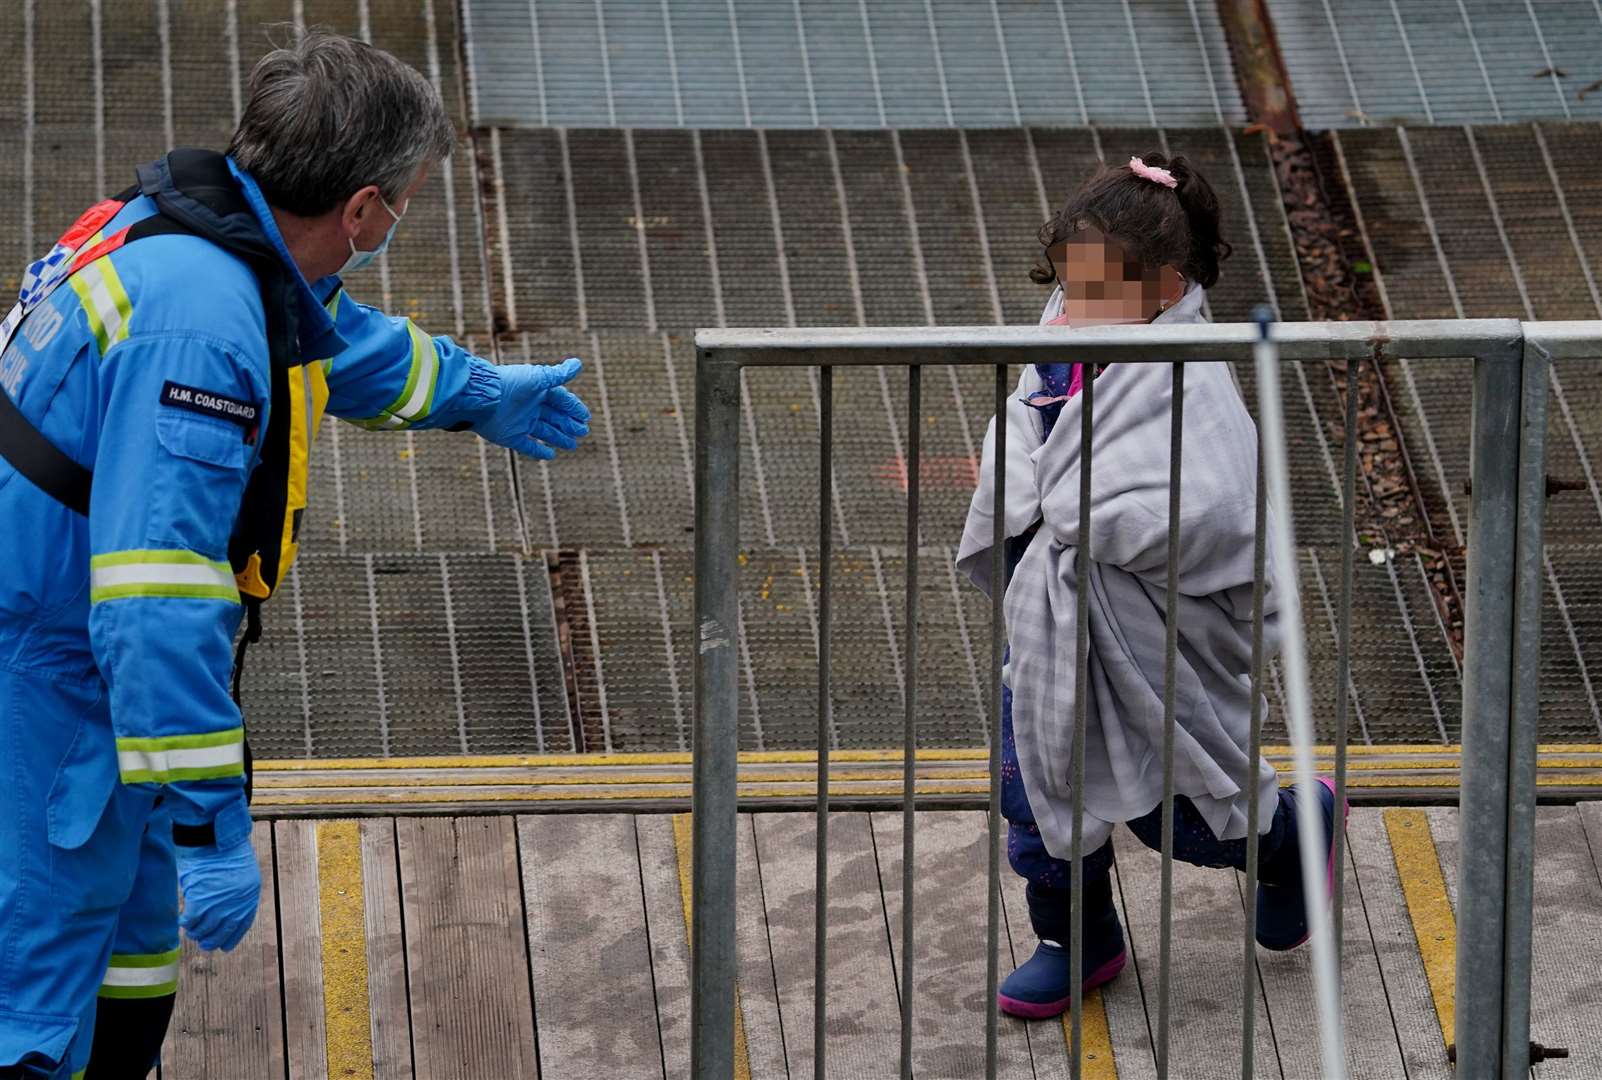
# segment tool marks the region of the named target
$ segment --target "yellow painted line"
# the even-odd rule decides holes
[[[597,766],[659,766],[663,764],[690,764],[690,753],[552,753],[548,755],[468,755],[409,758],[279,758],[255,762],[256,772],[295,772],[350,771],[357,769],[490,769],[593,768]],[[1347,747],[1347,758],[1398,758],[1402,756],[1428,756],[1432,758],[1456,758],[1464,749],[1455,744],[1401,744],[1376,747]],[[740,764],[817,764],[817,754],[808,750],[750,750],[740,753]],[[988,761],[990,754],[985,746],[920,749],[917,761]],[[900,763],[901,750],[834,750],[829,760],[844,763]],[[1591,742],[1555,742],[1537,748],[1542,755],[1602,755],[1602,744]],[[1291,760],[1292,748],[1274,745],[1261,750],[1270,761]],[[1315,757],[1334,758],[1334,745],[1324,744],[1313,747]]]
[[[506,787],[550,788],[563,787],[632,787],[654,785],[681,786],[691,782],[688,772],[631,773],[611,772],[548,773],[540,771],[511,772],[487,776],[459,770],[432,771],[399,779],[392,772],[374,770],[372,775],[258,775],[257,790],[456,787],[461,788]],[[1457,778],[1438,775],[1459,768],[1457,760],[1401,760],[1350,762],[1349,785],[1355,788],[1411,786],[1436,787],[1457,785]],[[745,772],[738,777],[739,784],[816,784],[816,770]],[[918,780],[941,782],[986,780],[989,772],[975,768],[929,766],[915,770]],[[901,770],[847,769],[830,775],[834,784],[900,781]],[[1543,773],[1592,771],[1602,776],[1602,759],[1559,758],[1540,761],[1537,766]],[[1546,775],[1537,780],[1541,786],[1589,785],[1585,779]],[[1327,773],[1333,770],[1333,762],[1315,762],[1315,769]],[[1411,773],[1437,774],[1415,777]]]
[[[265,759],[254,763],[258,773],[377,769],[410,770],[466,768],[509,768],[689,765],[692,757],[688,752],[569,754],[561,755],[488,755],[315,759]],[[1440,758],[1457,758],[1462,748],[1454,744],[1399,744],[1374,746],[1361,745],[1348,747],[1349,759],[1425,756]],[[815,764],[817,755],[811,751],[748,751],[738,754],[740,764]],[[983,747],[941,748],[918,750],[919,761],[987,762],[988,750]],[[832,761],[850,763],[898,763],[903,759],[901,750],[879,749],[852,749],[831,752]],[[1602,744],[1557,743],[1537,747],[1540,755],[1602,755]],[[1271,760],[1289,760],[1294,754],[1290,746],[1273,745],[1264,747],[1263,754]],[[1315,756],[1332,759],[1335,748],[1327,743],[1312,747]]]
[[[683,800],[689,798],[690,779],[677,781],[681,791],[664,791],[662,784],[620,786],[594,785],[576,790],[519,790],[509,787],[463,784],[456,790],[442,784],[431,790],[411,790],[422,784],[364,788],[355,784],[318,793],[299,794],[309,785],[295,785],[258,794],[254,803],[262,807],[458,804],[543,803],[637,800]],[[1456,776],[1402,777],[1354,777],[1349,779],[1348,790],[1451,790],[1460,786]],[[739,799],[802,798],[815,796],[815,786],[810,780],[788,784],[772,783],[742,785],[738,792]],[[987,794],[989,784],[958,779],[933,778],[917,785],[918,796]],[[831,785],[831,795],[839,797],[899,796],[904,788],[898,783],[842,781]],[[1541,777],[1536,786],[1543,788],[1583,789],[1602,788],[1602,774],[1583,777]],[[1280,786],[1289,788],[1293,778],[1284,775]],[[525,787],[544,788],[536,782]]]
[[[353,821],[318,822],[316,835],[328,1076],[333,1080],[372,1080],[374,1075],[364,895],[359,824]]]
[[[1384,819],[1396,867],[1445,1044],[1455,1040],[1455,920],[1426,814],[1423,810],[1391,808],[1384,811]]]
[[[692,855],[693,835],[691,814],[674,814],[673,827],[681,898],[687,937],[693,950],[692,931]],[[738,983],[735,988],[734,1080],[751,1080],[752,1075]]]
[[[1084,997],[1082,1019],[1081,1080],[1117,1080],[1118,1072],[1107,1019],[1100,989],[1096,989]],[[1071,1015],[1065,1012],[1061,1019],[1064,1040],[1070,1056],[1072,1052]]]

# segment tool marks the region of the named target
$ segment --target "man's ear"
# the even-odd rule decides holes
[[[369,185],[358,190],[346,199],[340,211],[340,219],[347,235],[354,235],[357,229],[364,221],[376,203],[379,190],[376,185]]]

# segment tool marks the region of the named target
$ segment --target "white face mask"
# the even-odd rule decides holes
[[[380,193],[380,202],[394,220],[377,248],[370,251],[361,251],[355,248],[354,240],[349,237],[347,241],[350,247],[350,255],[336,273],[342,275],[357,271],[368,266],[379,256],[385,252],[403,215],[395,212]]]

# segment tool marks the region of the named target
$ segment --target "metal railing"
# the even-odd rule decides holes
[[[1173,371],[1170,550],[1178,547],[1184,368],[1187,361],[1255,361],[1258,374],[1260,441],[1255,555],[1250,770],[1257,768],[1263,701],[1262,607],[1265,553],[1274,549],[1292,595],[1284,611],[1286,696],[1300,785],[1312,785],[1312,741],[1278,376],[1281,361],[1333,361],[1346,365],[1343,549],[1335,712],[1337,806],[1345,794],[1356,478],[1357,377],[1361,364],[1396,358],[1473,362],[1472,492],[1463,682],[1461,834],[1477,840],[1459,845],[1458,971],[1455,1027],[1458,1076],[1522,1078],[1528,1071],[1533,842],[1547,380],[1550,362],[1602,354],[1602,323],[1522,323],[1506,319],[1359,323],[1255,324],[1103,327],[1072,332],[1073,360],[1085,363],[1169,363]],[[820,370],[818,685],[814,1018],[815,1076],[826,1076],[829,755],[831,748],[831,581],[834,367],[871,365],[908,369],[907,564],[902,854],[901,1073],[910,1077],[914,1004],[914,775],[916,751],[921,375],[924,366],[982,365],[995,371],[996,450],[990,686],[986,1076],[996,1076],[998,952],[1000,929],[1000,757],[1006,406],[1013,388],[1007,365],[1061,362],[1065,338],[1061,327],[763,329],[698,332],[695,488],[695,691],[692,904],[692,1075],[699,1080],[734,1076],[736,986],[737,664],[741,369],[813,365]],[[1161,928],[1154,1044],[1158,1077],[1168,1076],[1174,782],[1173,769],[1176,560],[1170,560],[1164,695]],[[1071,956],[1082,956],[1083,852],[1081,848],[1089,558],[1080,560],[1074,749]],[[1338,1002],[1343,873],[1337,873],[1333,920],[1313,912],[1327,1077],[1345,1075]],[[1253,1076],[1255,958],[1251,903],[1246,904],[1242,1076]],[[1095,382],[1085,380],[1081,415],[1081,521],[1088,521]],[[1070,1068],[1079,1077],[1083,1001],[1075,979],[1070,1012]],[[1246,896],[1257,879],[1257,799],[1249,799]],[[1280,507],[1273,535],[1265,535],[1264,505]],[[1334,830],[1334,857],[1343,867],[1343,832]]]

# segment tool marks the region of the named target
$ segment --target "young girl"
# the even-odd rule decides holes
[[[1224,362],[1186,364],[1180,550],[1167,549],[1172,370],[1168,363],[1100,365],[1091,374],[1070,363],[1028,366],[1007,412],[1005,612],[1009,647],[1003,694],[1003,813],[1009,822],[1008,861],[1022,878],[1039,947],[1000,987],[999,1008],[1026,1019],[1056,1016],[1068,1007],[1075,976],[1087,990],[1113,979],[1126,964],[1125,940],[1111,893],[1112,828],[1121,821],[1147,846],[1160,850],[1166,592],[1169,562],[1178,559],[1174,847],[1176,858],[1196,865],[1244,869],[1248,799],[1258,798],[1261,831],[1256,940],[1270,950],[1294,949],[1309,935],[1299,864],[1295,795],[1281,792],[1272,765],[1248,762],[1256,431]],[[1219,206],[1212,187],[1184,158],[1153,153],[1099,171],[1039,233],[1046,258],[1030,274],[1040,284],[1055,283],[1040,322],[1072,328],[1113,323],[1202,321],[1204,298],[1231,246],[1221,240]],[[1080,482],[1080,389],[1085,375],[1096,379],[1088,541],[1090,596],[1084,811],[1084,956],[1069,957],[1072,790]],[[994,426],[959,552],[959,565],[988,595],[993,524]],[[1264,645],[1271,655],[1278,642],[1278,586],[1270,560],[1265,594]],[[1335,826],[1333,785],[1323,779],[1317,808],[1328,835]]]

